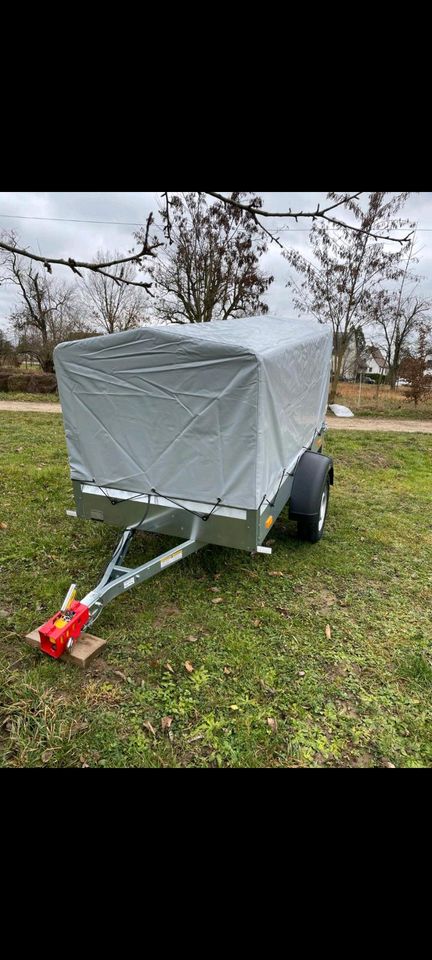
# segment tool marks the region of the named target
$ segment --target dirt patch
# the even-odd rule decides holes
[[[24,401],[0,401],[0,411],[28,412],[55,413],[61,413],[62,411],[59,403]]]
[[[180,615],[181,611],[179,607],[175,604],[169,604],[160,608],[157,618],[153,622],[153,627],[159,627],[163,626],[165,622],[168,617],[176,616]]]

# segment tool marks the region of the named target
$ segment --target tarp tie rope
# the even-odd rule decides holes
[[[294,468],[292,472],[288,472],[285,467],[282,473],[275,495],[270,502],[265,494],[258,508],[259,510],[262,504],[266,499],[269,506],[273,507],[277,498],[280,489],[284,479],[284,477],[294,477],[295,470],[300,459],[302,455],[302,451],[305,451],[309,448],[305,447],[302,447],[299,455],[295,463]],[[315,432],[314,437],[315,438],[317,432]]]
[[[159,493],[154,487],[151,492],[158,496],[162,497],[175,505],[180,508],[188,512],[202,520],[207,521],[212,515],[217,508],[222,502],[221,498],[218,498],[211,511],[207,514],[201,514],[185,506],[170,498],[164,494]]]
[[[115,506],[146,496],[148,497],[148,501],[147,510],[144,519],[146,519],[151,504],[150,501],[151,494],[162,497],[175,505],[179,508],[184,510],[197,517],[203,521],[207,521],[221,504],[223,499],[218,498],[211,511],[206,514],[201,514],[181,504],[167,496],[158,492],[155,488],[152,488],[151,493],[143,494],[138,494],[125,498],[119,498],[119,499],[110,497],[100,485],[96,484],[95,485],[109,501],[111,505]],[[140,524],[145,521],[141,520]]]

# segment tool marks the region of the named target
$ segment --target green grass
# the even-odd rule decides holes
[[[57,393],[50,393],[46,394],[40,393],[31,393],[14,391],[8,392],[4,391],[0,391],[0,402],[5,401],[43,402],[58,402],[59,398]]]
[[[317,546],[298,542],[295,527],[283,514],[272,532],[272,557],[209,547],[111,603],[98,621],[95,630],[109,641],[102,655],[84,673],[67,663],[54,661],[27,647],[21,636],[54,613],[72,580],[77,580],[81,596],[95,583],[117,537],[107,526],[69,520],[64,511],[73,506],[61,418],[12,413],[0,419],[0,455],[3,465],[0,528],[0,766],[268,767],[425,766],[432,765],[432,687],[431,566],[432,525],[430,509],[431,437],[424,435],[331,433],[325,448],[334,456],[336,477],[324,539]],[[130,559],[150,558],[175,541],[148,535],[136,539]],[[170,729],[162,730],[163,717],[172,717]],[[185,661],[192,662],[194,673],[186,672]]]

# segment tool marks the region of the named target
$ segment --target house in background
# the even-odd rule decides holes
[[[388,372],[388,365],[384,356],[379,347],[371,345],[367,348],[366,355],[366,361],[365,374],[378,374],[382,376],[386,376]]]
[[[345,354],[341,374],[342,379],[352,381],[356,381],[360,375],[365,376],[372,374],[377,374],[382,376],[386,376],[388,372],[388,365],[380,348],[374,345],[365,345],[364,338],[360,341],[353,335],[350,339]]]

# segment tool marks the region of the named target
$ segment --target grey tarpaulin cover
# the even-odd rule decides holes
[[[154,490],[165,496],[214,503],[219,497],[224,504],[253,510],[276,489],[283,472],[312,440],[326,413],[332,339],[330,328],[309,320],[282,319],[266,315],[194,325],[149,326],[120,333],[63,343],[56,348],[54,356],[72,479],[145,494]]]

